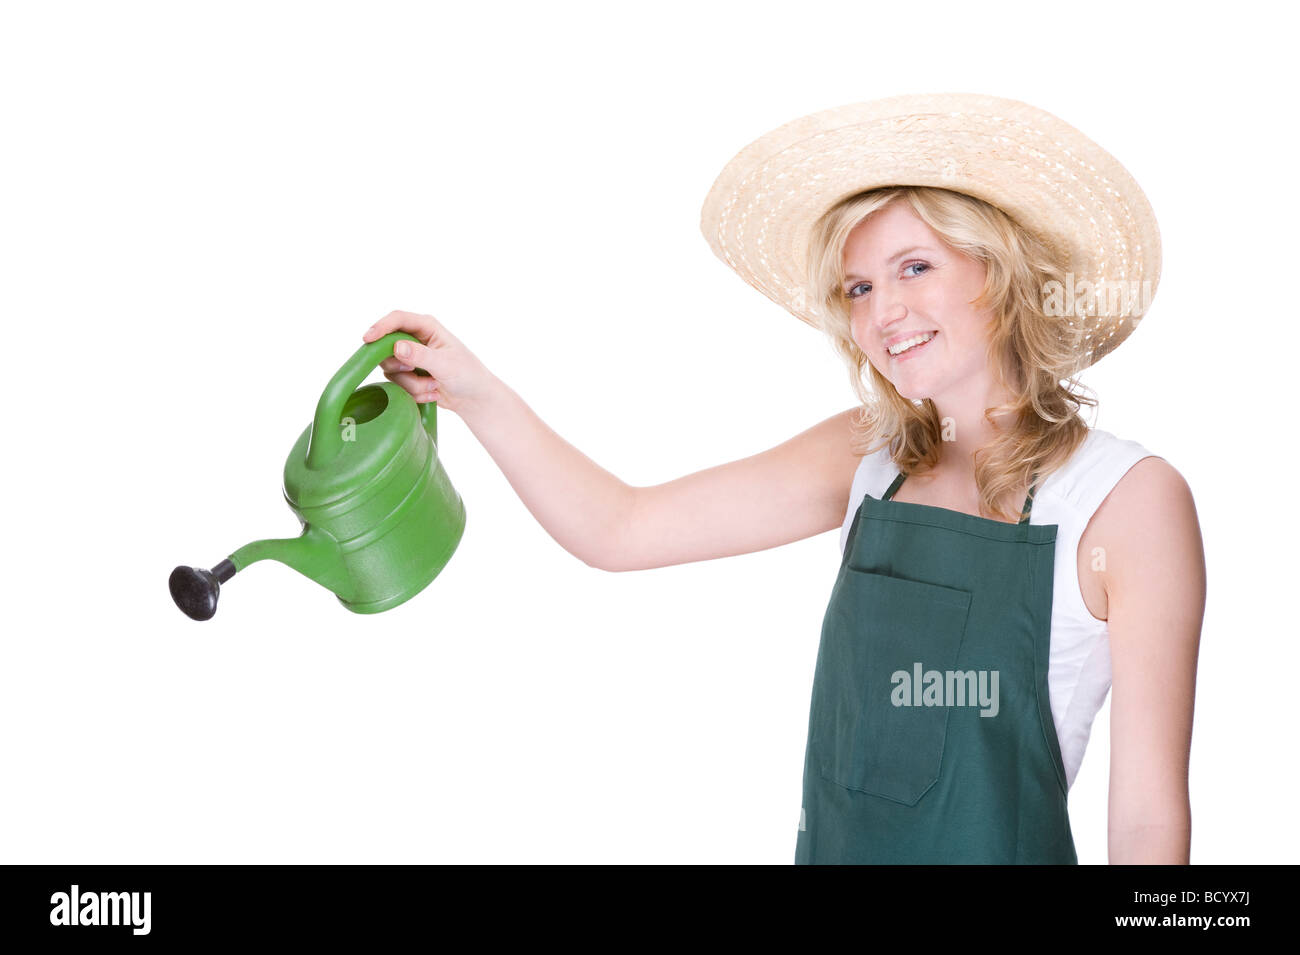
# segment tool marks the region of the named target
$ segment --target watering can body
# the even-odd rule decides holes
[[[284,462],[283,497],[303,527],[299,537],[255,541],[240,548],[209,572],[177,567],[170,584],[174,600],[189,616],[205,620],[214,613],[219,584],[254,562],[266,559],[279,560],[331,590],[345,607],[357,613],[379,613],[411,599],[432,582],[450,560],[464,533],[465,509],[438,456],[435,402],[419,404],[401,387],[389,381],[357,388],[371,370],[391,353],[395,341],[414,337],[396,332],[361,347],[337,373],[320,398],[313,423],[302,432]]]

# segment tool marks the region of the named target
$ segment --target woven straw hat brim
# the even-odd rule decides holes
[[[701,229],[714,253],[751,285],[808,324],[819,326],[816,304],[806,292],[806,244],[811,226],[834,203],[858,192],[889,185],[935,186],[968,194],[995,204],[1064,258],[1077,289],[1085,279],[1095,288],[1121,288],[1139,292],[1094,314],[1071,318],[1080,332],[1079,369],[1096,362],[1131,334],[1155,293],[1161,269],[1161,243],[1154,212],[1137,182],[1115,158],[1074,128],[1048,112],[1020,101],[978,94],[948,93],[903,95],[833,108],[798,118],[758,138],[727,163],[709,191],[701,210]]]

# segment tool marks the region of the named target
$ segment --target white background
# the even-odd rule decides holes
[[[1143,443],[1186,476],[1196,496],[1210,569],[1192,752],[1193,862],[1295,862],[1295,623],[1294,410],[1294,22],[1286,5],[733,3],[577,4],[5,3],[0,28],[0,287],[7,375],[0,736],[0,861],[36,863],[305,862],[789,862],[793,860],[810,687],[822,616],[840,558],[835,532],[756,554],[629,574],[594,571],[562,549],[534,519],[459,417],[440,414],[441,457],[469,512],[466,536],[446,571],[414,601],[373,618],[349,614],[328,591],[281,565],[261,562],[227,583],[213,621],[192,623],[173,606],[164,583],[174,564],[210,566],[249,540],[299,532],[279,490],[284,459],[327,381],[372,322],[394,308],[435,314],[566,439],[628,483],[645,486],[763,451],[855,402],[830,346],[719,263],[698,232],[699,205],[724,162],[762,132],[814,110],[895,93],[962,90],[1021,98],[1054,112],[1113,152],[1147,190],[1163,231],[1164,269],[1159,294],[1136,335],[1084,377],[1103,402],[1094,425]],[[1108,719],[1103,709],[1069,802],[1080,862],[1106,862]]]

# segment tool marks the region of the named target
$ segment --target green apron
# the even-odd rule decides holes
[[[813,684],[795,864],[1077,864],[1067,809],[1067,784],[1049,701],[1047,682],[1057,525],[1029,524],[1035,486],[1031,486],[1018,525],[933,506],[891,500],[906,475],[899,474],[881,499],[865,496],[854,518],[824,619]]]

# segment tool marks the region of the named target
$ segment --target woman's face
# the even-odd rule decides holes
[[[907,399],[933,398],[938,406],[982,402],[987,395],[991,377],[986,358],[992,312],[978,311],[970,304],[982,292],[986,269],[982,263],[944,244],[904,201],[894,201],[858,224],[848,236],[843,250],[844,290],[849,303],[852,337],[875,368]],[[889,346],[933,333],[927,343],[892,356]]]

